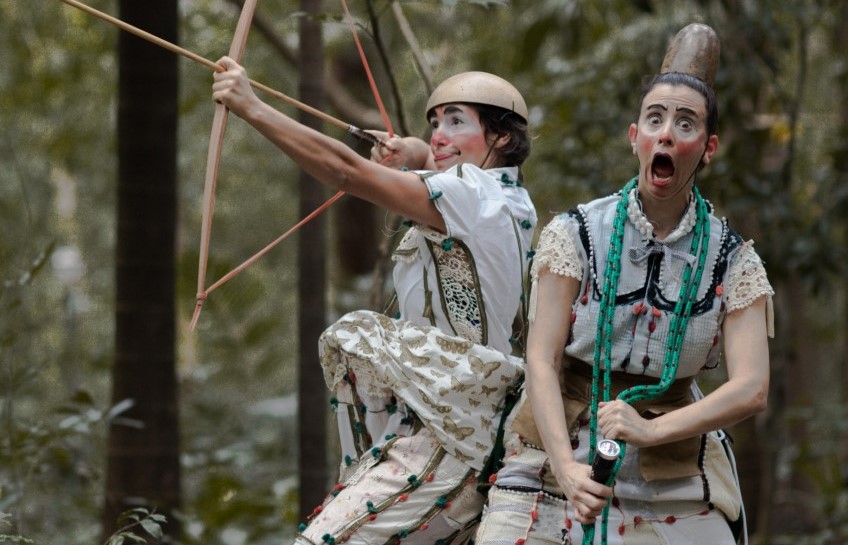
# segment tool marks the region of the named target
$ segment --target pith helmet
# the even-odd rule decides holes
[[[669,45],[664,58],[660,73],[677,72],[689,74],[702,80],[712,87],[714,83],[719,61],[720,45],[719,39],[715,31],[707,25],[694,23],[687,26],[680,30]]]
[[[427,103],[425,112],[428,113],[437,106],[449,103],[472,103],[496,106],[518,114],[526,122],[528,118],[528,110],[525,102],[519,91],[511,84],[499,76],[485,72],[471,71],[454,75],[443,81],[432,93]]]

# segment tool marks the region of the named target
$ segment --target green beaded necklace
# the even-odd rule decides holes
[[[615,302],[621,270],[621,259],[629,193],[637,184],[637,178],[632,178],[620,192],[621,197],[617,205],[610,242],[603,282],[595,342],[590,425],[590,440],[589,463],[593,462],[596,454],[598,405],[600,401],[609,401],[612,363],[613,325],[615,310]],[[632,387],[620,393],[617,398],[631,404],[638,401],[655,399],[666,392],[675,379],[684,338],[692,308],[696,298],[705,266],[710,234],[709,215],[708,207],[697,188],[693,186],[693,199],[697,214],[689,253],[697,258],[697,267],[693,275],[692,264],[686,264],[681,287],[670,325],[663,367],[659,383],[651,386],[643,385]],[[607,545],[609,502],[602,512],[601,531],[601,545]],[[617,440],[621,450],[608,482],[613,482],[626,453],[626,443]],[[595,525],[583,525],[583,545],[592,545],[594,541]]]

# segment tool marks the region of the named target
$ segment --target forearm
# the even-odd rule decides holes
[[[546,362],[537,360],[528,354],[526,381],[527,396],[532,408],[534,420],[545,450],[548,454],[554,474],[560,476],[566,465],[574,461],[565,413],[559,385],[557,366],[552,362]]]
[[[344,189],[351,178],[355,176],[360,162],[368,162],[361,158],[351,149],[340,142],[302,124],[275,109],[263,102],[256,100],[242,115],[243,119],[264,136],[319,182],[335,189]]]
[[[430,200],[427,186],[413,173],[400,171],[385,167],[361,157],[346,145],[298,122],[257,99],[242,112],[242,118],[281,150],[320,183],[338,189],[443,232],[445,228],[444,220]]]
[[[766,405],[768,383],[752,379],[737,379],[724,384],[702,399],[688,406],[672,411],[650,421],[655,429],[651,443],[655,445],[667,443],[690,437],[696,436],[732,426],[764,410]]]
[[[766,409],[769,383],[769,364],[764,297],[747,308],[732,313],[726,317],[723,328],[725,355],[728,372],[728,381],[702,399],[690,405],[663,415],[651,421],[646,444],[660,444],[698,435],[733,425]]]

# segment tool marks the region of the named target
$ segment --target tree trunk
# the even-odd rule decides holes
[[[175,280],[176,156],[178,94],[177,56],[126,33],[120,33],[118,42],[119,62],[118,130],[118,182],[116,268],[115,358],[113,372],[112,404],[131,399],[134,404],[124,416],[140,422],[139,428],[115,423],[109,428],[104,508],[102,518],[104,537],[113,533],[118,515],[128,508],[145,507],[167,517],[165,544],[179,539],[180,526],[173,513],[180,508],[181,494],[179,460],[178,391],[175,369]],[[177,42],[178,0],[149,0],[145,2],[121,0],[120,18],[173,42]]]
[[[300,515],[303,520],[325,496],[328,485],[326,434],[327,396],[322,374],[318,365],[317,339],[325,327],[326,291],[325,281],[326,275],[325,250],[326,246],[326,226],[322,215],[301,229],[298,241],[299,343],[299,437]],[[300,9],[308,15],[300,18],[300,96],[302,101],[320,110],[323,105],[323,42],[320,23],[309,15],[319,14],[322,0],[301,0]],[[302,170],[300,177],[300,213],[302,218],[319,206],[326,196],[320,184]],[[323,124],[311,115],[301,112],[299,116],[301,122],[320,131]]]
[[[838,122],[837,142],[833,150],[834,169],[837,182],[833,187],[844,187],[848,180],[848,69],[843,68],[848,64],[848,3],[842,2],[838,10],[833,38],[833,52],[841,52],[842,70],[833,91],[841,94],[837,98],[837,103],[841,105],[839,113],[840,124]],[[848,335],[843,324],[842,331],[841,356],[837,361],[841,361],[841,395],[843,406],[848,400],[848,353]],[[835,287],[837,293],[841,291],[843,299],[842,320],[848,319],[848,282],[843,278],[842,284]],[[837,217],[848,218],[848,202],[842,200],[842,209],[836,212]],[[845,245],[848,240],[848,223],[843,223],[842,244]],[[848,455],[845,451],[848,446],[843,442],[842,450],[840,458],[844,467]],[[848,486],[845,479],[843,476],[843,486]],[[841,537],[841,533],[836,536]]]

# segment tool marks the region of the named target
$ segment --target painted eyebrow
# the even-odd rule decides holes
[[[678,106],[675,111],[679,112],[683,112],[688,114],[694,117],[698,117],[698,113],[690,108],[683,106]],[[657,110],[668,111],[668,109],[665,105],[661,104],[652,104],[646,107],[647,111]]]
[[[446,106],[443,111],[443,115],[448,114],[459,113],[463,113],[462,109],[456,106]],[[431,122],[437,117],[435,113],[427,120]]]

